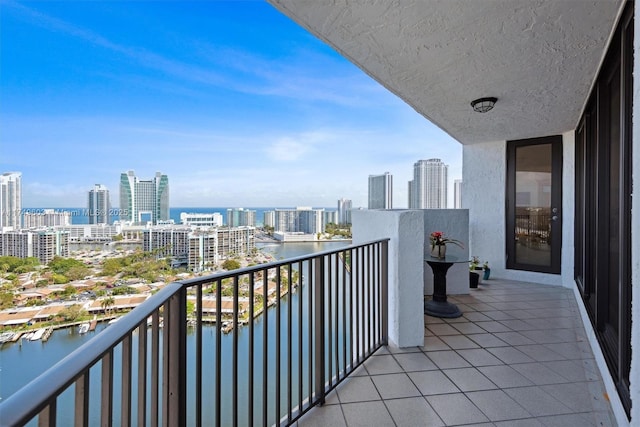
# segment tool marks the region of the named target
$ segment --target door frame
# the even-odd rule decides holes
[[[562,254],[562,224],[563,220],[562,209],[562,178],[563,156],[563,141],[560,135],[519,140],[507,141],[506,148],[507,153],[506,166],[506,201],[505,218],[506,268],[510,269],[555,274],[561,274]],[[520,147],[543,144],[551,144],[552,156],[551,206],[557,210],[551,214],[558,217],[551,224],[551,262],[549,266],[521,263],[516,262],[515,255],[516,240],[515,235],[516,189],[516,150]]]

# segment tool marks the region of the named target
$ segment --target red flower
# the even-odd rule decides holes
[[[462,248],[464,247],[461,242],[457,240],[444,237],[444,233],[440,231],[435,231],[430,234],[430,239],[432,250],[436,246],[445,245],[448,243],[452,243]]]

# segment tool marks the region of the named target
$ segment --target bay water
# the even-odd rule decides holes
[[[22,341],[22,343],[5,343],[0,349],[0,402],[15,392],[83,344],[109,325],[103,322],[99,324],[95,332],[79,335],[77,327],[55,330],[47,342],[37,341]],[[258,250],[272,254],[275,260],[282,260],[327,250],[339,249],[350,244],[347,240],[339,242],[316,242],[257,244]],[[213,392],[216,326],[203,326],[203,380],[205,396]],[[245,396],[248,385],[247,367],[249,362],[249,338],[248,327],[242,327],[238,329],[239,365],[239,376],[238,385],[240,394]],[[265,327],[270,331],[276,328],[275,308],[271,308],[267,313],[266,323],[263,316],[258,317],[254,323],[255,345],[255,356],[258,360],[261,356],[263,331]],[[299,299],[299,293],[294,293],[281,301],[281,314],[286,313],[288,303],[296,307],[301,303],[303,312],[308,310],[306,298]],[[229,395],[223,395],[223,426],[230,422],[230,410],[233,398]],[[231,358],[223,356],[223,384],[230,382],[232,369]],[[215,406],[204,404],[203,409],[203,419],[208,421],[204,425],[213,425]],[[261,389],[253,391],[256,400],[255,417],[261,421]],[[195,333],[191,332],[187,337],[187,353],[192,355],[195,348]],[[71,404],[73,397],[71,392],[67,392],[60,398],[59,409]],[[91,405],[89,419],[99,421],[99,401]],[[255,364],[255,382],[259,384],[263,374],[262,363],[259,359]],[[194,396],[189,396],[188,425],[191,425],[195,405]],[[60,413],[59,420],[60,426],[72,422],[71,413]],[[222,336],[222,347],[231,348],[233,333]],[[90,389],[93,396],[99,396],[99,381],[92,380]],[[187,372],[187,386],[191,391],[195,380],[195,372]],[[271,382],[276,363],[271,359],[267,371]],[[239,410],[242,425],[246,425],[246,407]],[[275,336],[270,333],[267,345],[272,350],[275,346]],[[303,346],[307,348],[308,340],[306,328],[302,328]],[[120,355],[118,349],[114,354],[115,368],[118,369]],[[292,354],[291,364],[298,367],[298,358],[302,355]],[[94,379],[99,378],[100,372],[94,367],[90,372]],[[307,387],[306,381],[308,366],[304,366],[303,389]],[[297,325],[292,323],[291,328],[294,337],[298,335]],[[298,391],[298,384],[292,384],[292,391],[295,396]],[[137,349],[137,338],[132,342],[134,355]],[[119,378],[114,378],[114,387],[117,391],[119,385]],[[120,402],[116,401],[114,405],[114,412],[118,413]],[[281,315],[281,322],[286,322],[286,315]],[[268,414],[272,418],[275,423],[275,414]],[[281,373],[281,378],[286,378],[285,373]],[[268,398],[273,401],[273,392]],[[137,409],[134,402],[134,414]],[[286,328],[286,323],[280,326]]]

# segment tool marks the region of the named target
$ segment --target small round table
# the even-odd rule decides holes
[[[447,270],[455,263],[468,263],[468,259],[460,259],[459,257],[447,255],[445,258],[430,258],[425,260],[427,264],[431,267],[434,277],[434,286],[433,299],[424,303],[424,313],[435,317],[448,318],[454,318],[462,316],[462,313],[456,305],[447,301],[446,278]]]

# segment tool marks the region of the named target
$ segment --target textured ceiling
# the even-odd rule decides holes
[[[464,144],[488,141],[517,139],[557,134],[575,128],[620,8],[620,0],[599,1],[476,0],[267,0],[275,7],[330,45],[436,125]],[[470,106],[472,99],[489,96],[498,97],[495,109],[484,114],[474,112]]]

